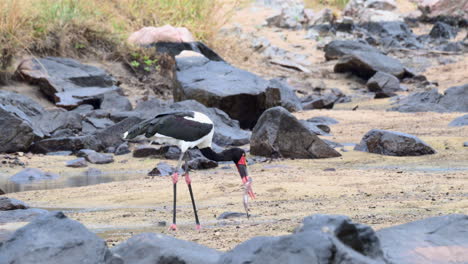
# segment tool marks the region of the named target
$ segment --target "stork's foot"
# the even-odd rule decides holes
[[[198,231],[202,230],[201,229],[201,225],[200,224],[196,224],[195,230],[196,229]]]
[[[184,174],[185,180],[188,185],[191,184],[191,179],[188,173],[186,173]]]
[[[175,223],[173,223],[169,228],[169,230],[173,231],[177,231],[177,227]]]

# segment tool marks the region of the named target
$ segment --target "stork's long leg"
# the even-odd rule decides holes
[[[198,216],[195,202],[193,192],[191,186],[191,180],[189,174],[189,170],[188,166],[187,159],[185,159],[185,175],[184,173],[185,180],[187,184],[191,199],[195,217],[196,225],[196,229],[199,230],[201,228]]]
[[[173,222],[171,226],[170,227],[171,230],[177,230],[176,221],[176,198],[177,188],[178,176],[178,172],[181,166],[182,160],[185,155],[185,152],[182,152],[179,158],[177,166],[175,172],[174,172],[172,177],[173,185]]]

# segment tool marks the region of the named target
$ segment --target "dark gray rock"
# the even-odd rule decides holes
[[[217,251],[192,242],[180,240],[172,237],[161,234],[149,233],[144,233],[135,236],[120,244],[111,249],[113,253],[121,257],[125,263],[152,264],[167,264],[171,263],[176,264],[217,264],[221,253]]]
[[[467,251],[468,237],[468,215],[452,214],[451,215],[439,216],[429,218],[401,225],[385,228],[377,231],[377,235],[381,242],[382,248],[388,261],[392,263],[408,264],[415,263],[448,264],[463,263],[467,263],[468,259]]]
[[[382,53],[381,51],[365,43],[351,40],[335,40],[327,44],[324,49],[325,53],[325,59],[330,60],[338,59],[346,55],[351,55],[357,52],[365,52],[378,53]]]
[[[337,124],[339,123],[336,119],[324,116],[319,116],[315,117],[307,119],[308,122],[321,124],[330,125]]]
[[[33,120],[42,131],[45,135],[53,134],[60,130],[64,130],[71,131],[69,133],[77,134],[81,131],[82,127],[82,118],[80,114],[75,112],[69,112],[62,109],[55,110],[44,112],[40,115],[34,118]]]
[[[177,59],[178,70],[176,75],[181,85],[174,88],[174,101],[180,101],[193,99],[201,103],[206,106],[220,109],[227,113],[230,117],[239,121],[241,128],[252,128],[262,113],[267,109],[273,106],[281,105],[281,92],[279,88],[269,88],[269,82],[254,74],[234,67],[224,62],[209,61],[207,58],[192,57]]]
[[[243,218],[247,217],[247,215],[246,213],[234,212],[224,212],[215,219],[219,220],[235,218]]]
[[[97,131],[94,136],[98,142],[102,145],[98,147],[92,149],[98,150],[102,150],[108,147],[117,147],[125,142],[122,138],[123,134],[135,125],[143,121],[141,118],[133,116],[135,117],[130,117],[123,120],[114,125],[108,127],[104,129]]]
[[[116,80],[103,70],[93,66],[82,64],[75,60],[66,58],[50,57],[37,59],[35,58],[23,61],[18,67],[17,72],[21,77],[33,84],[38,84],[44,94],[59,106],[69,109],[72,109],[81,104],[91,104],[98,108],[103,100],[104,94],[121,89],[115,86]]]
[[[43,133],[37,128],[34,125],[31,119],[22,111],[14,106],[8,105],[0,105],[0,153],[7,152],[27,151],[33,142],[43,137]]]
[[[375,93],[375,98],[383,98],[395,96],[397,91],[401,91],[399,79],[392,75],[382,72],[378,72],[368,80],[367,84],[368,90]]]
[[[172,175],[175,171],[175,168],[164,162],[159,162],[156,167],[151,170],[148,174],[148,176],[168,176]]]
[[[55,179],[59,177],[59,175],[47,172],[44,172],[38,169],[32,168],[27,168],[23,170],[10,177],[10,181],[17,183],[27,183],[35,181],[50,180]]]
[[[397,101],[395,106],[388,110],[404,112],[425,112],[429,111],[438,112],[468,112],[468,84],[464,84],[466,85],[452,87],[446,90],[444,94],[439,94],[436,89],[429,91],[412,93],[412,94]]]
[[[360,26],[365,29],[373,36],[378,37],[385,48],[411,48],[409,49],[423,48],[423,46],[408,26],[408,25],[403,22],[393,21],[388,22],[372,22],[361,24]]]
[[[378,71],[390,74],[400,79],[401,79],[407,75],[405,67],[396,59],[390,57],[379,53],[367,52],[363,52],[357,51],[351,55],[347,55],[341,58],[335,66],[334,71],[338,73],[350,72],[366,80],[372,77]]]
[[[80,152],[85,153],[81,156],[83,157],[89,162],[95,164],[106,164],[114,162],[113,155],[108,154],[104,154],[96,152],[93,150],[88,150],[84,151],[82,150]]]
[[[333,88],[323,94],[317,95],[318,94],[313,94],[301,99],[304,110],[319,109],[332,109],[336,103],[342,103],[349,102],[352,100],[339,89],[337,88]]]
[[[301,124],[305,127],[311,132],[316,135],[329,135],[330,129],[328,126],[321,124],[320,124],[309,122],[305,120],[300,120]]]
[[[468,147],[468,141],[466,142],[464,142],[463,146],[466,147]]]
[[[449,123],[449,126],[453,127],[464,126],[468,126],[468,114],[461,116],[455,119]]]
[[[27,205],[23,202],[12,198],[4,197],[0,197],[0,211],[14,210],[21,209],[27,209],[30,207]]]
[[[435,23],[429,34],[430,37],[434,38],[438,38],[451,39],[456,37],[458,32],[457,28],[451,26],[443,22],[440,22],[440,21]]]
[[[355,146],[355,150],[378,154],[393,156],[417,156],[437,153],[434,149],[418,138],[412,135],[398,132],[374,129],[366,133],[359,144]]]
[[[279,78],[275,78],[270,80],[269,87],[275,88],[279,88],[281,93],[281,106],[291,112],[294,112],[302,110],[302,107],[301,102],[295,93],[292,87],[291,87],[283,80]]]
[[[85,136],[81,136],[65,137],[44,139],[36,142],[31,146],[31,151],[34,153],[45,153],[61,151],[77,151],[81,149],[93,149],[98,151],[104,149],[101,143],[96,137],[89,135]]]
[[[66,162],[66,166],[68,167],[77,168],[87,167],[88,166],[85,158],[79,158],[77,159],[71,160]]]
[[[0,105],[7,105],[14,106],[23,112],[26,116],[31,117],[29,118],[39,116],[45,112],[45,109],[38,103],[29,97],[24,95],[13,92],[2,90],[0,90]]]
[[[29,222],[35,219],[36,217],[48,214],[50,212],[48,211],[43,209],[33,208],[27,208],[29,209],[12,210],[8,210],[4,211],[0,210],[0,224],[19,222]]]
[[[142,113],[134,111],[124,111],[120,112],[111,112],[109,116],[109,120],[110,118],[113,122],[117,123],[127,118],[131,117],[135,117],[143,119],[143,117]]]
[[[305,127],[291,114],[285,109],[281,107],[275,107],[267,110],[260,118],[252,133],[251,144],[251,154],[260,156],[273,157],[298,158],[325,158],[342,156],[337,152],[331,148],[314,134]]]
[[[34,221],[19,229],[6,241],[0,244],[0,263],[14,263],[18,264],[35,263],[47,263],[51,264],[60,263],[93,263],[98,264],[107,263],[111,264],[123,263],[121,259],[114,257],[107,247],[105,242],[95,234],[86,229],[83,225],[76,221],[68,219],[62,212],[56,212],[37,217]]]
[[[116,148],[114,152],[115,155],[123,155],[131,152],[130,150],[127,142],[125,142],[123,143]]]
[[[159,156],[163,154],[164,152],[165,151],[161,148],[159,148],[153,147],[149,145],[140,145],[135,148],[133,152],[133,157],[138,158],[144,158],[154,156]]]
[[[69,156],[73,154],[73,152],[71,151],[57,151],[55,152],[50,152],[46,153],[46,155],[53,156]]]
[[[110,112],[126,111],[130,111],[132,110],[132,106],[128,98],[119,94],[118,92],[109,92],[111,93],[106,93],[103,95],[103,99],[100,106],[100,109],[108,110]]]
[[[95,129],[90,129],[93,131],[106,128],[116,124],[113,121],[108,118],[101,118],[87,117],[86,120],[88,123],[92,125]]]
[[[218,166],[218,163],[215,161],[210,160],[204,157],[200,157],[192,159],[188,162],[189,169],[198,170],[214,168]]]

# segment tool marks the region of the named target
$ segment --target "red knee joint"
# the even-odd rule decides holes
[[[188,185],[191,184],[191,179],[188,173],[187,173],[184,175],[185,179],[185,180]]]
[[[175,185],[178,181],[178,174],[176,171],[174,174],[173,172],[172,179],[172,180]]]

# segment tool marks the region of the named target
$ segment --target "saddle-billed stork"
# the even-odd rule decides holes
[[[218,153],[212,150],[211,146],[214,133],[214,125],[211,119],[203,113],[192,111],[178,111],[158,114],[154,118],[146,120],[134,126],[123,134],[123,138],[127,140],[132,139],[148,139],[152,142],[156,142],[162,144],[169,144],[178,146],[181,150],[181,152],[176,169],[172,176],[173,188],[173,222],[169,229],[176,230],[176,199],[178,176],[178,172],[181,166],[183,158],[185,161],[185,171],[183,176],[188,186],[196,221],[196,229],[199,230],[201,226],[199,221],[188,170],[187,159],[184,158],[185,154],[188,149],[197,147],[206,158],[216,161],[232,161],[235,163],[242,180],[244,188],[243,205],[249,218],[248,197],[255,198],[252,188],[252,180],[248,175],[245,155],[245,151],[239,148],[231,148]]]

